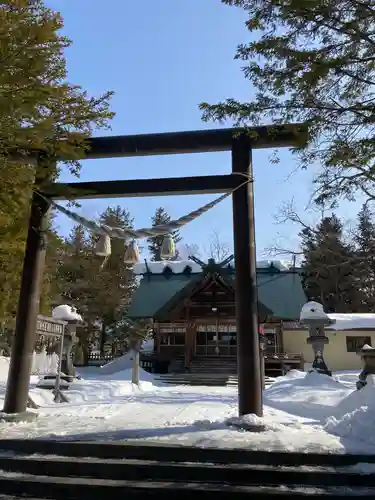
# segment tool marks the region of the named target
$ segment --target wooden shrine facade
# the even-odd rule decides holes
[[[181,263],[153,263],[142,265],[141,272],[143,278],[133,300],[130,315],[134,318],[152,318],[154,326],[154,352],[152,356],[160,362],[172,362],[178,359],[184,359],[179,368],[187,371],[196,359],[206,357],[219,357],[228,360],[237,356],[237,345],[235,311],[235,269],[226,262],[217,264],[210,260],[207,265],[195,258],[192,263],[183,268]],[[284,353],[283,342],[283,321],[295,321],[303,304],[306,300],[302,287],[299,273],[295,270],[280,270],[274,264],[257,270],[258,302],[258,318],[260,326],[260,335],[264,335],[266,359],[271,363],[272,359],[286,358],[300,363],[299,353]]]

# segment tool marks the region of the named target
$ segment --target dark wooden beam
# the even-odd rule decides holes
[[[176,132],[119,136],[93,137],[88,142],[89,149],[85,155],[85,159],[92,159],[157,155],[228,151],[232,146],[233,135],[239,133],[245,129],[224,128],[205,130]],[[252,149],[280,147],[295,147],[306,143],[308,130],[305,124],[287,124],[278,126],[274,125],[250,128],[248,129],[251,139]]]
[[[207,194],[224,193],[232,190],[244,182],[243,177],[230,174],[225,175],[184,177],[172,178],[141,179],[116,181],[99,181],[67,183],[55,183],[45,187],[43,190],[44,195],[58,200],[65,199],[85,199],[108,198],[135,197],[201,194]]]
[[[204,302],[206,301],[194,301],[191,303],[191,307],[197,307],[208,308],[208,307],[212,308],[212,303],[209,302],[211,301]],[[220,312],[220,308],[227,307],[234,307],[235,305],[234,301],[229,301],[225,302],[219,302],[213,307],[216,307]]]
[[[244,132],[249,134],[252,149],[261,149],[283,147],[294,147],[303,146],[307,143],[308,135],[308,128],[306,124],[300,123],[296,124],[270,125],[257,127],[241,128],[228,128],[162,133],[94,137],[87,139],[87,151],[80,159],[97,159],[179,154],[230,151],[234,137]],[[36,164],[40,155],[44,155],[46,151],[32,148],[21,154],[16,150],[8,152],[8,161],[22,164],[27,163]],[[66,159],[62,154],[56,161],[62,161]]]

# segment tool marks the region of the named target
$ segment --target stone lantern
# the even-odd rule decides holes
[[[362,389],[367,383],[367,379],[368,375],[375,375],[375,349],[367,344],[365,344],[359,353],[364,364],[364,366],[359,376],[359,380],[355,383],[358,390]]]
[[[52,317],[66,322],[63,343],[63,350],[61,366],[61,372],[65,374],[64,380],[68,382],[72,382],[75,376],[75,370],[72,359],[72,349],[76,341],[76,332],[77,326],[85,324],[80,314],[77,313],[77,309],[73,306],[65,305],[59,305],[52,310]]]
[[[311,345],[314,353],[314,360],[312,366],[312,371],[331,376],[332,374],[325,363],[323,355],[325,345],[329,344],[329,340],[325,333],[324,328],[336,322],[335,320],[331,320],[324,311],[323,307],[320,303],[313,301],[309,301],[301,308],[300,319],[301,323],[308,328],[309,336],[307,339],[307,343]]]

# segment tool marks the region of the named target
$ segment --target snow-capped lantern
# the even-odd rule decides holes
[[[357,390],[361,389],[368,384],[368,380],[367,379],[369,375],[374,377],[375,373],[375,348],[367,344],[366,343],[358,353],[360,355],[363,362],[364,366],[360,374],[356,383]]]
[[[300,317],[301,322],[306,322],[306,320],[322,320],[322,319],[330,321],[328,315],[324,311],[323,305],[314,301],[310,301],[303,305],[301,310]]]
[[[302,308],[300,315],[300,322],[309,329],[309,336],[306,341],[307,343],[311,345],[314,353],[314,360],[312,366],[312,370],[322,374],[332,375],[331,371],[328,368],[323,358],[324,346],[328,344],[329,340],[325,333],[324,327],[333,324],[336,320],[331,320],[325,312],[322,304],[314,301],[307,302]]]
[[[82,316],[78,313],[76,308],[71,305],[62,304],[56,307],[52,310],[52,317],[56,319],[62,320],[67,323],[64,334],[63,341],[63,356],[61,366],[61,370],[67,377],[64,379],[68,382],[72,382],[75,375],[75,371],[72,360],[71,352],[76,340],[76,330],[77,326],[85,324],[84,323]]]

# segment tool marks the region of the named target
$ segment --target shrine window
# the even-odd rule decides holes
[[[362,349],[365,344],[366,346],[366,344],[371,346],[371,337],[367,336],[362,337],[352,336],[347,336],[346,339],[347,352],[351,352],[356,353]]]
[[[165,335],[165,334],[160,336],[160,345],[163,346],[181,346],[185,344],[185,333],[170,333],[172,334]]]
[[[180,333],[178,334],[174,334],[170,335],[170,345],[184,345],[185,343],[185,335],[184,333]]]

